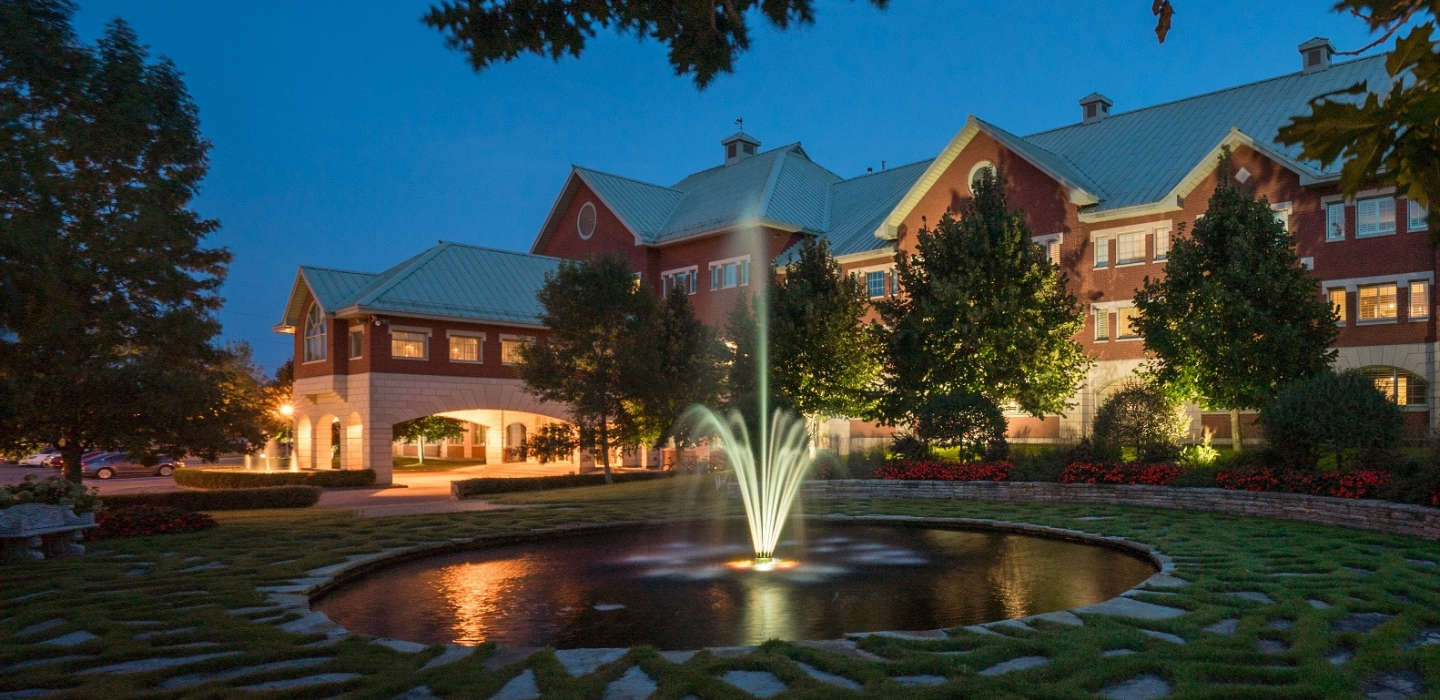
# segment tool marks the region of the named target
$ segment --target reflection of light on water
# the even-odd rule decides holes
[[[454,627],[458,633],[456,643],[477,644],[493,636],[495,631],[494,618],[515,606],[522,583],[533,573],[527,556],[449,566],[441,571],[439,579],[440,591],[454,612]]]
[[[726,566],[733,570],[752,570],[758,572],[764,572],[794,569],[799,563],[793,560],[772,559],[760,561],[746,559],[727,562]]]
[[[741,626],[745,633],[739,644],[757,644],[769,639],[794,639],[803,638],[802,627],[797,620],[785,587],[768,576],[747,576],[741,578],[745,586],[745,604],[742,611]]]
[[[997,599],[1000,603],[1007,618],[1018,618],[1027,616],[1034,601],[1032,569],[1042,565],[1036,556],[1028,538],[1007,537],[1000,541],[999,554],[994,564],[987,573]]]

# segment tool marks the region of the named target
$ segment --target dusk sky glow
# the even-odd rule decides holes
[[[1362,47],[1370,38],[1360,20],[1332,13],[1327,0],[1176,0],[1174,26],[1165,45],[1156,44],[1148,0],[1043,0],[1021,3],[962,3],[951,0],[896,0],[882,13],[867,2],[817,0],[817,24],[806,30],[776,33],[756,17],[752,48],[738,59],[737,70],[700,93],[690,78],[673,76],[662,45],[611,35],[597,36],[581,59],[523,58],[477,75],[419,19],[429,1],[237,2],[82,1],[76,27],[91,42],[110,18],[124,17],[153,52],[176,62],[201,112],[203,134],[212,142],[211,169],[195,207],[223,227],[210,241],[236,253],[224,294],[224,338],[250,341],[260,362],[271,370],[291,354],[290,337],[273,333],[299,263],[378,272],[442,239],[526,251],[574,164],[664,184],[721,162],[719,140],[732,133],[737,116],[766,149],[800,140],[813,160],[845,177],[934,157],[972,113],[1020,135],[1079,121],[1078,98],[1097,90],[1113,100],[1116,113],[1299,70],[1298,44],[1316,35],[1329,37],[1341,51]]]

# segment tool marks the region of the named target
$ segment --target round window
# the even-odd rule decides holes
[[[967,178],[972,196],[975,192],[976,188],[976,181],[982,171],[989,170],[993,176],[994,172],[994,164],[987,160],[978,161],[971,169]]]
[[[582,239],[589,239],[593,235],[596,224],[596,209],[592,202],[586,202],[581,208],[577,218],[577,232]]]

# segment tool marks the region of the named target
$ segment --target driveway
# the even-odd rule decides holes
[[[126,493],[179,491],[179,487],[175,485],[172,477],[118,477],[107,480],[93,479],[83,479],[83,485],[96,488],[101,496]],[[0,484],[16,484],[22,481],[26,475],[33,475],[38,479],[58,475],[59,470],[42,467],[33,467],[13,465],[0,465]]]

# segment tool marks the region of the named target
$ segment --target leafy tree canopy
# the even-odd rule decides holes
[[[1289,382],[1280,387],[1276,398],[1261,411],[1259,419],[1264,428],[1267,441],[1274,450],[1296,466],[1314,467],[1320,452],[1335,454],[1337,468],[1342,465],[1343,452],[1352,449],[1388,449],[1398,444],[1402,435],[1403,421],[1400,409],[1377,389],[1373,380],[1356,369],[1338,373],[1327,371]]]
[[[724,383],[724,350],[714,330],[704,324],[695,314],[686,291],[678,285],[669,290],[645,324],[643,335],[645,341],[632,348],[623,359],[627,363],[624,373],[628,378],[626,410],[635,417],[633,435],[622,436],[627,442],[656,445],[670,437],[685,437],[675,434],[675,426],[688,408],[694,405],[717,405]]]
[[[407,444],[418,443],[418,461],[423,463],[426,443],[438,443],[444,440],[453,440],[461,438],[464,434],[464,428],[462,422],[456,419],[432,415],[413,419],[396,424],[392,428],[394,437]]]

